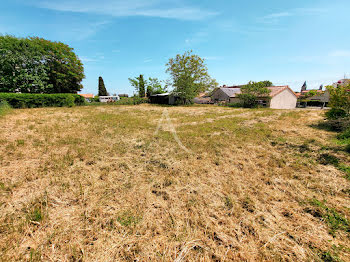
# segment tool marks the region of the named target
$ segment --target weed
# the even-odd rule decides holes
[[[345,174],[345,178],[349,180],[350,180],[350,166],[348,166],[344,164],[340,164],[338,167],[338,169],[344,172]]]
[[[350,223],[342,214],[338,213],[335,209],[327,207],[325,203],[320,201],[316,199],[310,199],[310,204],[315,207],[319,208],[320,209],[313,214],[316,217],[322,217],[325,222],[327,223],[330,228],[330,232],[329,233],[334,237],[337,230],[342,230],[348,233],[350,233]]]
[[[31,262],[42,261],[41,256],[41,252],[38,250],[36,250],[32,248],[30,248],[29,261]]]
[[[231,210],[233,207],[234,206],[233,203],[232,199],[230,197],[226,196],[224,199],[224,204],[227,209]]]
[[[242,208],[246,209],[248,212],[253,213],[255,210],[255,205],[253,201],[248,197],[250,196],[246,196],[242,201]]]
[[[47,194],[45,193],[43,197],[37,198],[33,201],[31,202],[30,206],[26,211],[26,218],[28,222],[36,224],[42,222],[47,216],[47,202],[48,202],[47,198]]]
[[[323,154],[321,154],[318,160],[319,163],[323,165],[331,165],[338,166],[339,164],[339,159],[336,157],[327,153]]]
[[[16,143],[17,141],[17,146],[21,146],[24,145],[24,140],[17,140]]]
[[[8,113],[11,109],[10,105],[5,101],[1,101],[0,99],[0,117],[3,116]]]
[[[133,227],[139,223],[142,219],[142,217],[133,214],[133,212],[129,211],[123,211],[117,218],[117,220],[122,226],[127,227]]]

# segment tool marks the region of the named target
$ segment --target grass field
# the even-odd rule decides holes
[[[335,139],[335,134],[315,127],[323,118],[322,110],[250,110],[209,106],[187,107],[162,107],[142,105],[138,106],[95,106],[64,108],[49,108],[13,110],[0,118],[0,260],[57,261],[295,261],[350,261],[350,178],[349,173],[350,157]],[[167,110],[180,141],[187,151],[178,144],[172,132],[172,126],[166,121],[155,135],[163,110]]]

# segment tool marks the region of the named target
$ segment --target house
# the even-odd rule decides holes
[[[115,102],[119,100],[120,100],[119,96],[99,96],[99,101],[103,103],[106,103]]]
[[[175,94],[176,93],[164,93],[160,94],[156,94],[149,96],[150,103],[157,104],[162,104],[175,105],[180,97]]]
[[[85,98],[86,102],[91,102],[93,100],[94,96],[93,94],[78,94],[81,96]]]
[[[234,95],[240,93],[240,89],[239,87],[235,88],[229,87],[220,87],[222,88],[217,88],[212,94],[212,101],[216,103],[221,102],[231,102],[230,99],[234,97],[236,96]]]
[[[128,98],[129,97],[128,94],[119,94],[117,95],[121,98]]]
[[[333,83],[333,87],[344,86],[349,85],[350,83],[350,79],[342,79],[340,80],[335,83]]]
[[[206,93],[201,93],[195,98],[194,98],[193,102],[196,104],[211,104],[213,103],[211,98],[210,94]]]
[[[267,87],[270,91],[269,97],[261,97],[258,102],[260,105],[275,109],[292,109],[296,107],[297,101],[297,97],[295,93],[287,86],[273,86]],[[241,90],[239,86],[234,88],[219,88],[213,92],[212,96],[213,102],[220,102],[239,103],[240,101],[238,94],[241,94]]]
[[[322,108],[328,105],[330,98],[330,94],[328,90],[323,91],[323,85],[320,86],[319,89],[315,89],[307,90],[306,86],[306,82],[305,82],[301,89],[300,93],[296,93],[296,94],[298,98],[298,104],[297,102],[298,107],[306,107],[311,106],[316,107],[320,107]]]
[[[322,108],[328,105],[328,104],[330,100],[330,94],[329,90],[326,90],[324,93],[313,96],[307,99],[306,103],[306,107],[308,105],[317,106],[321,106]]]

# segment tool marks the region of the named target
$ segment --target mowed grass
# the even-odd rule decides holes
[[[139,106],[113,106],[29,109],[14,110],[0,118],[0,260],[53,261],[290,261],[350,261],[350,181],[339,166],[349,166],[349,155],[334,140],[335,134],[311,127],[323,119],[322,110],[259,110],[237,109],[212,106],[182,107]],[[160,130],[155,132],[165,109],[172,121],[163,120]],[[176,128],[176,136],[170,131]]]

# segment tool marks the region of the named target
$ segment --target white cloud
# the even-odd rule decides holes
[[[343,56],[343,58],[346,57],[350,57],[350,50],[334,50],[336,51],[332,51],[329,55],[329,56],[334,57],[342,58]]]
[[[275,24],[273,23],[278,23],[282,18],[299,16],[314,15],[318,15],[322,13],[326,13],[327,11],[326,9],[318,8],[296,8],[294,9],[293,9],[281,12],[272,13],[264,16],[258,19],[261,22],[266,23],[270,23]]]
[[[142,62],[147,63],[154,61],[151,59],[146,59]]]
[[[70,30],[65,31],[61,31],[68,34],[70,39],[73,39],[79,41],[84,40],[92,36],[98,32],[102,26],[106,25],[107,24],[111,22],[109,21],[97,21],[99,22],[87,23],[78,23],[71,25]]]
[[[275,13],[264,16],[263,18],[266,19],[278,18],[292,16],[293,14],[289,12],[282,12],[280,13]]]
[[[212,61],[220,61],[224,59],[224,57],[220,56],[208,56],[204,57],[205,60]]]
[[[65,0],[61,1],[53,0],[50,1],[46,0],[42,0],[33,4],[39,7],[59,11],[83,13],[89,13],[113,16],[114,17],[137,16],[157,17],[184,20],[200,20],[217,14],[218,13],[183,4],[179,1],[167,0],[104,0],[97,1],[93,0],[88,0],[84,1],[80,0]],[[163,7],[166,5],[167,3],[167,7]]]
[[[80,60],[84,63],[96,62],[98,60],[96,59],[83,56],[82,57],[81,55]]]

